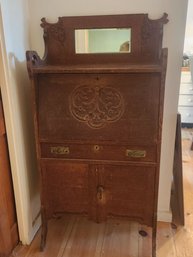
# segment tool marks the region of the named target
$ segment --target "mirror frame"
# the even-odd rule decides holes
[[[48,23],[44,17],[42,20],[41,26],[44,30],[45,51],[44,62],[50,65],[105,65],[109,64],[114,65],[119,63],[123,64],[156,63],[160,63],[162,47],[163,27],[168,21],[166,13],[160,19],[154,20],[150,20],[147,14],[125,14],[123,15],[114,15],[92,16],[61,17],[59,17],[57,23]],[[132,32],[131,42],[132,50],[130,53],[116,53],[84,54],[76,54],[75,49],[75,35],[74,31],[77,29],[109,28],[117,28],[130,28]]]

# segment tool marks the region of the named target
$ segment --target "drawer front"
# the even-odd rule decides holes
[[[193,95],[180,95],[179,98],[179,106],[193,106]]]
[[[75,159],[99,160],[106,160],[129,161],[139,161],[156,162],[156,146],[150,147],[138,146],[138,147],[110,145],[90,144],[57,144],[41,143],[41,158],[52,158]]]
[[[181,115],[181,122],[184,123],[193,123],[193,107],[179,107],[178,110]]]
[[[192,81],[191,80],[191,76],[190,72],[182,72],[181,75],[181,83],[191,83]]]
[[[180,86],[180,94],[186,94],[190,95],[193,94],[193,87],[192,83],[182,83]]]

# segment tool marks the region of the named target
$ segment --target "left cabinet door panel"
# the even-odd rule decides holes
[[[42,160],[41,163],[42,188],[42,201],[44,209],[46,213],[47,218],[51,217],[53,214],[67,212],[80,213],[89,214],[89,205],[92,201],[92,197],[89,191],[89,183],[90,177],[89,172],[89,168],[87,164],[79,163],[75,163],[69,162],[62,160]]]

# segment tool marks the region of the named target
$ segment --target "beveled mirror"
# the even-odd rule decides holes
[[[98,28],[96,29],[76,29],[75,32],[75,50],[76,54],[84,54],[105,53],[130,53],[131,51],[131,29],[129,28]]]

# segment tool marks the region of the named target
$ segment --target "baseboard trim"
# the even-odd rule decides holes
[[[35,236],[41,226],[41,217],[39,214],[33,222],[33,226],[32,226],[30,231],[31,231],[30,235],[29,236],[29,242],[28,240],[27,245],[29,245],[31,243]]]
[[[159,221],[166,222],[171,222],[172,220],[172,215],[171,211],[158,211],[158,216],[157,220]]]

